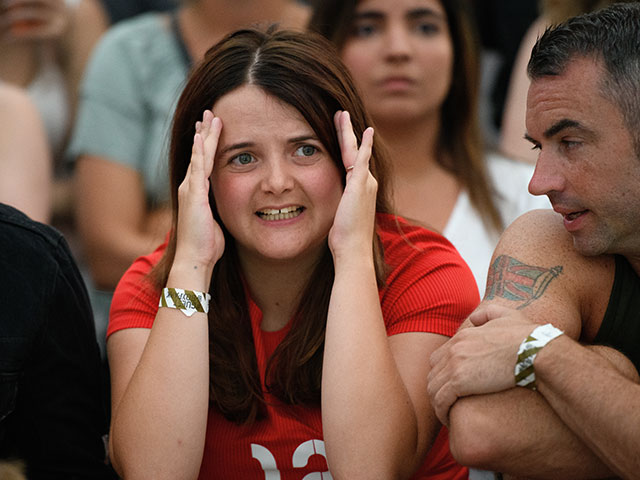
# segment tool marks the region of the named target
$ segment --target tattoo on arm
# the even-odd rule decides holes
[[[505,255],[501,255],[495,259],[489,270],[485,299],[491,299],[499,297],[518,302],[524,302],[516,308],[521,309],[542,296],[551,282],[562,273],[563,267],[559,265],[550,268],[528,265],[523,263],[512,257]]]

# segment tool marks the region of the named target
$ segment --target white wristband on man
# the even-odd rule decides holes
[[[530,334],[521,344],[518,351],[517,361],[514,372],[516,385],[534,390],[536,390],[536,380],[534,367],[534,363],[537,353],[552,340],[564,333],[549,323],[536,327]]]

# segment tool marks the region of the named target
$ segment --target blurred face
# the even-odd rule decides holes
[[[221,97],[213,107],[214,114],[221,118],[223,127],[211,179],[216,204],[221,220],[235,239],[240,257],[245,262],[253,259],[268,260],[293,260],[321,255],[343,190],[340,172],[313,130],[296,109],[252,85],[245,85]]]
[[[586,255],[614,253],[640,257],[640,160],[634,151],[632,138],[618,108],[600,93],[600,84],[603,73],[598,63],[590,59],[577,59],[572,61],[562,75],[545,77],[532,82],[528,95],[526,120],[528,136],[534,145],[540,149],[535,171],[529,186],[530,193],[537,195],[547,195],[555,211],[563,215],[565,228],[572,236],[576,249]]]
[[[426,116],[439,115],[440,109],[450,89],[454,54],[445,11],[438,0],[363,0],[358,3],[353,27],[342,49],[342,59],[350,71],[363,97],[366,107],[373,117],[376,123],[410,121],[416,121]]]

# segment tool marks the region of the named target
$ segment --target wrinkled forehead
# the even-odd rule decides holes
[[[614,105],[602,95],[602,70],[598,62],[591,59],[578,59],[569,63],[561,74],[541,76],[532,80],[528,90],[526,116],[527,130],[531,130],[533,125],[558,121],[559,117],[587,121],[592,117],[597,116],[607,103],[610,108]]]

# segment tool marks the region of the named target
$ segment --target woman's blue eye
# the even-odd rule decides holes
[[[302,156],[309,157],[313,155],[317,152],[317,148],[311,145],[303,145],[296,150],[296,154],[300,156]]]
[[[247,165],[253,162],[253,160],[254,160],[252,155],[247,153],[242,153],[232,158],[231,162],[241,165]]]

